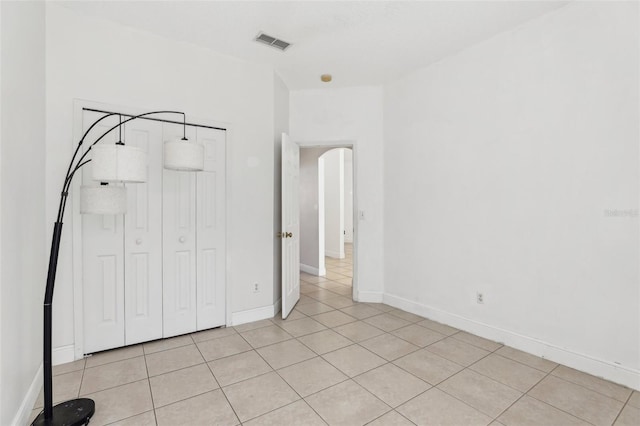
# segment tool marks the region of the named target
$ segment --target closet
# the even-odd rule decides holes
[[[82,215],[82,252],[84,353],[89,353],[225,325],[225,276],[226,254],[225,225],[225,131],[207,127],[187,126],[187,138],[202,144],[205,149],[205,166],[203,172],[181,172],[163,169],[163,141],[182,137],[183,127],[179,124],[149,120],[135,120],[127,124],[122,134],[124,143],[146,149],[148,156],[148,181],[141,184],[127,184],[128,205],[126,215]],[[86,129],[100,114],[89,111],[83,111],[83,125]],[[98,185],[91,181],[90,162],[83,170],[83,185]],[[95,129],[96,133],[107,130],[116,122],[107,121]],[[103,143],[115,143],[120,136],[113,131]]]

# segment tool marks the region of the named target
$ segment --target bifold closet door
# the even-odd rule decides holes
[[[205,156],[204,171],[196,174],[197,199],[196,203],[197,209],[196,220],[197,236],[196,240],[197,260],[197,330],[205,329],[225,325],[225,309],[226,301],[225,292],[226,244],[225,225],[226,221],[225,172],[225,132],[220,130],[205,128],[196,128],[197,141],[204,146]]]
[[[154,121],[139,120],[126,125],[126,144],[144,149],[148,155],[148,182],[127,185],[128,208],[124,220],[124,244],[125,296],[124,300],[125,314],[125,345],[162,338],[162,213],[162,124]]]
[[[169,337],[195,331],[197,310],[196,299],[196,173],[169,170],[163,169],[163,246],[163,337]],[[182,126],[167,123],[163,123],[163,137],[165,141],[182,137]],[[187,138],[192,140],[196,137],[194,127],[187,127]]]
[[[124,261],[123,238],[123,215],[98,215],[88,214],[81,216],[82,224],[82,261],[84,325],[84,353],[90,353],[125,345],[124,323]],[[92,130],[92,134],[99,135],[118,123],[117,116],[113,119],[106,119]],[[82,169],[82,185],[97,186],[99,182],[92,181],[91,162]],[[83,132],[102,115],[84,111],[83,118]],[[101,143],[116,143],[117,132],[111,132]]]

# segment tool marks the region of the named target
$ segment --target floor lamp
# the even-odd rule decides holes
[[[164,142],[164,167],[171,170],[188,171],[201,171],[204,167],[204,147],[200,144],[188,141],[186,137],[186,113],[175,111],[154,111],[132,116],[124,115],[120,113],[107,113],[91,124],[78,143],[69,165],[62,189],[57,217],[54,225],[49,262],[44,301],[43,373],[44,377],[44,410],[37,416],[31,425],[64,426],[87,425],[95,412],[95,404],[93,400],[86,398],[73,399],[53,406],[52,363],[52,306],[55,280],[63,221],[66,204],[72,180],[78,170],[91,161],[94,181],[100,182],[99,186],[82,186],[80,192],[80,212],[84,214],[122,214],[126,212],[126,188],[115,183],[138,183],[145,182],[147,178],[147,162],[146,153],[140,148],[125,145],[122,141],[122,126],[131,121],[152,115],[163,114],[182,114],[183,139]],[[118,123],[99,136],[84,153],[80,153],[81,148],[93,128],[99,123],[111,116],[119,117]],[[106,135],[117,129],[120,135],[117,144],[98,144]],[[93,158],[86,158],[91,151]]]

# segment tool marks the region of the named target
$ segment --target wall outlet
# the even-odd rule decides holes
[[[480,304],[484,304],[484,297],[483,293],[477,292],[476,299],[477,303]]]
[[[260,291],[259,286],[259,284],[258,283],[254,283],[253,287],[253,291],[254,293],[258,293]]]

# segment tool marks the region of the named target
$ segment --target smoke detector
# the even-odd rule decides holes
[[[292,45],[292,44],[272,36],[266,34],[261,32],[255,37],[255,41],[275,48],[279,50],[284,51]]]

